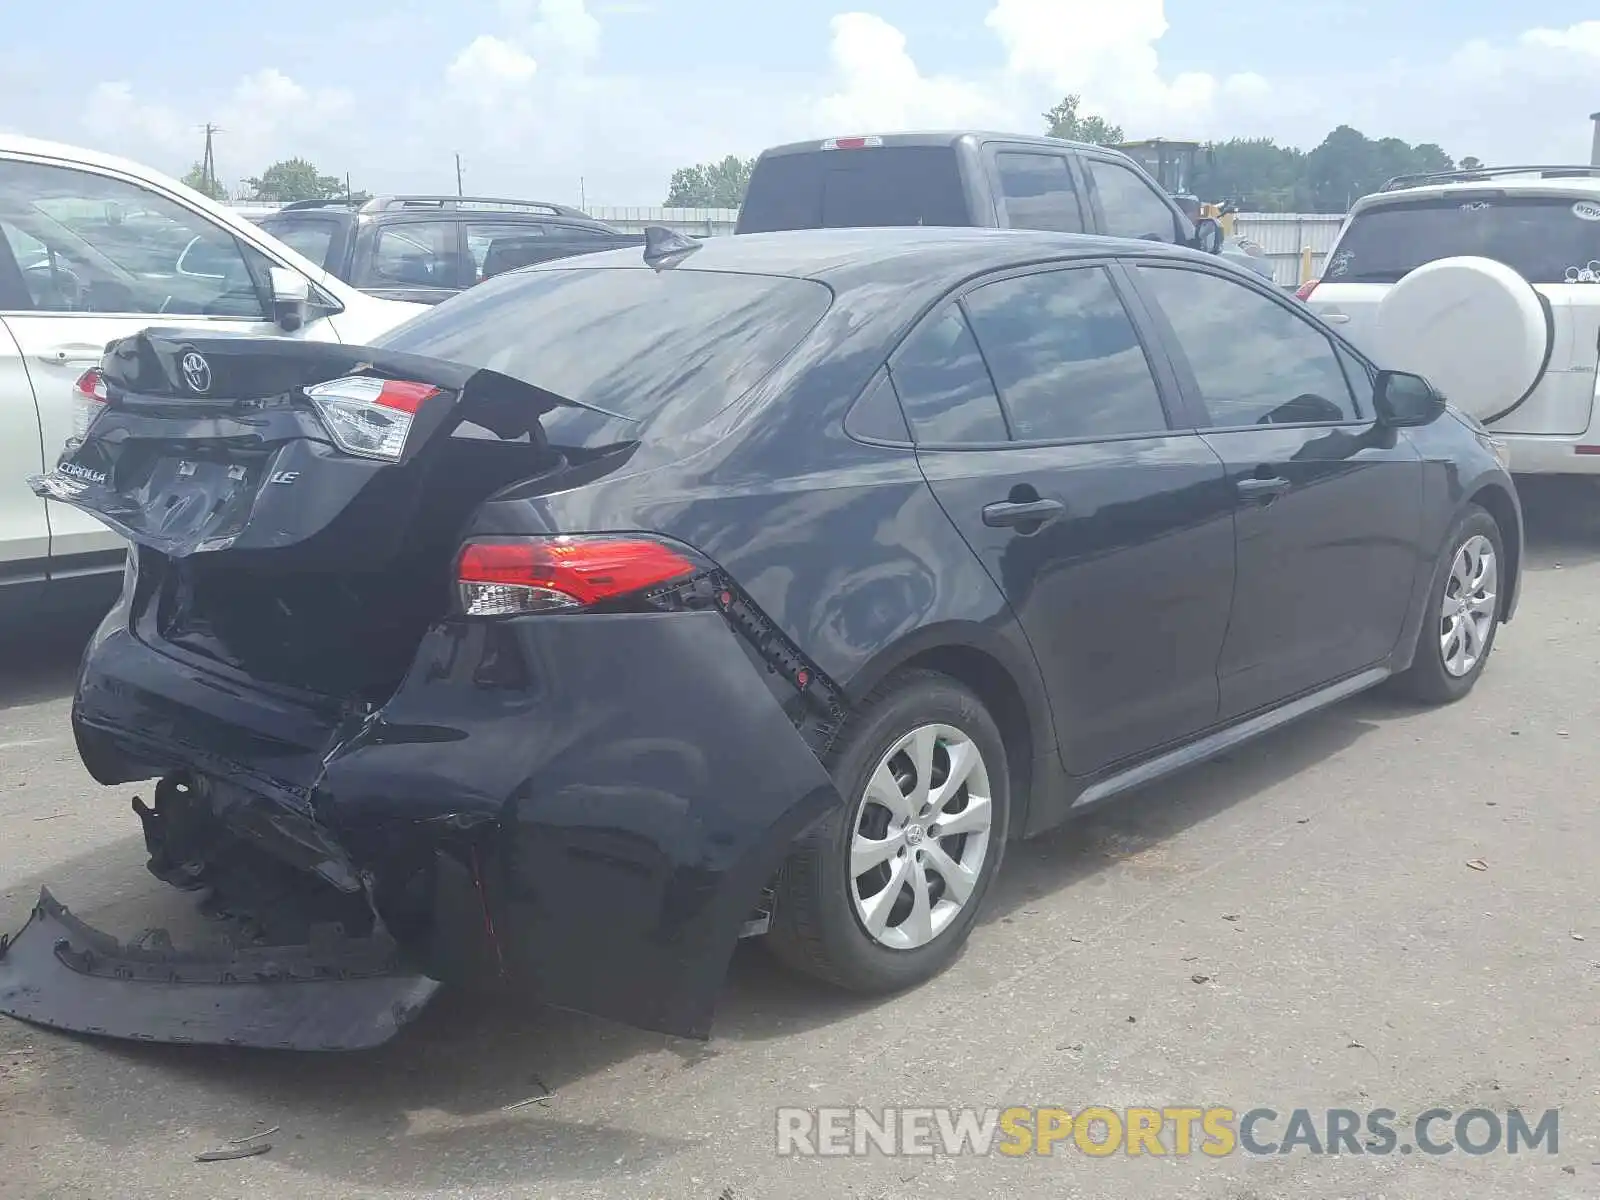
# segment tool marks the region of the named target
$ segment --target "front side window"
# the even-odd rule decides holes
[[[1008,440],[1008,430],[995,389],[972,331],[959,306],[953,304],[915,330],[891,361],[890,373],[917,442],[927,444],[994,443]]]
[[[1084,232],[1083,217],[1066,156],[1056,154],[1003,152],[996,155],[1001,195],[1010,227],[1076,233]]]
[[[125,181],[74,168],[0,160],[0,224],[21,268],[33,311],[214,316],[264,319],[270,314],[264,293],[267,260],[225,227],[167,197]]]
[[[1093,267],[1041,272],[983,285],[964,299],[979,343],[1009,415],[1014,437],[1020,440],[1080,439],[1166,432],[1168,424],[1157,386],[1136,330],[1104,268]]]
[[[370,270],[375,282],[381,284],[454,289],[461,286],[460,267],[455,225],[443,222],[407,222],[381,226],[376,233]]]
[[[1177,229],[1173,211],[1151,185],[1126,166],[1102,159],[1090,158],[1086,162],[1096,187],[1108,236],[1152,240],[1172,243],[1177,240]]]
[[[1360,419],[1344,369],[1330,339],[1321,330],[1283,304],[1231,279],[1188,268],[1140,266],[1136,270],[1173,329],[1182,357],[1187,360],[1212,427],[1338,423]]]

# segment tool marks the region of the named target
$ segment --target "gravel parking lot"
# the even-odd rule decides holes
[[[986,1196],[1409,1197],[1594,1196],[1600,1188],[1600,1133],[1593,1080],[1600,1077],[1600,927],[1593,898],[1600,843],[1593,779],[1600,776],[1600,523],[1571,516],[1597,499],[1591,491],[1541,490],[1527,497],[1533,549],[1522,608],[1474,696],[1445,711],[1415,711],[1378,696],[1358,698],[1051,837],[1014,848],[986,921],[957,967],[928,986],[892,1000],[864,1004],[790,979],[749,946],[738,956],[710,1045],[683,1043],[575,1016],[447,996],[390,1047],[366,1056],[306,1057],[108,1043],[57,1036],[0,1018],[0,1197],[68,1197],[647,1196],[692,1198]],[[773,1148],[777,1106],[864,1105],[1254,1106],[1396,1110],[1403,1121],[1427,1109],[1561,1110],[1558,1154],[1088,1158],[1073,1148],[1049,1157],[778,1158]],[[123,934],[181,915],[186,901],[147,875],[128,788],[99,789],[78,766],[66,720],[82,629],[67,629],[0,650],[0,928],[17,928],[42,881],[90,921]],[[270,1153],[239,1161],[197,1165],[193,1155],[275,1125]]]

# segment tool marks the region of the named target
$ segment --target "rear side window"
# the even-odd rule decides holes
[[[1094,181],[1105,223],[1105,233],[1109,236],[1175,242],[1177,228],[1173,212],[1152,185],[1127,166],[1105,160],[1090,158],[1085,160]]]
[[[377,345],[497,371],[572,400],[640,421],[671,411],[687,421],[709,417],[744,394],[793,350],[829,309],[832,292],[810,280],[688,270],[658,272],[643,268],[535,269],[496,276],[379,338]],[[570,412],[547,417],[546,425],[573,417]]]
[[[1000,152],[995,157],[1002,199],[1009,224],[1012,228],[1045,230],[1076,233],[1084,232],[1085,225],[1067,159],[1063,155],[1014,152]]]
[[[755,169],[741,210],[737,229],[741,233],[817,228],[909,226],[968,226],[972,224],[955,149],[937,147],[889,147],[783,154],[760,159]]]
[[[338,231],[338,223],[325,219],[296,219],[270,218],[260,222],[260,228],[318,266],[330,267],[329,258],[331,246]]]
[[[1600,274],[1590,266],[1600,261],[1600,202],[1563,197],[1467,193],[1444,199],[1382,204],[1356,214],[1327,262],[1323,282],[1393,283],[1420,265],[1442,258],[1465,255],[1487,257],[1508,265],[1533,284],[1576,282],[1585,274]]]
[[[1164,432],[1169,428],[1156,384],[1137,332],[1106,272],[1099,267],[1044,272],[1000,281],[978,288],[964,298],[977,338],[1003,399],[1017,440],[1073,439]]]
[[[996,392],[975,338],[959,306],[953,304],[914,331],[891,362],[890,371],[903,408],[918,443],[953,444],[1003,442],[1008,440],[1008,431]]]

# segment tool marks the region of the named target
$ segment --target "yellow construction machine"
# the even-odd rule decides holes
[[[1198,142],[1161,138],[1122,142],[1111,147],[1132,157],[1173,197],[1194,221],[1204,216],[1216,219],[1222,226],[1225,237],[1235,237],[1234,215],[1238,208],[1232,201],[1202,202],[1194,192],[1196,167],[1200,155],[1204,153],[1207,164],[1213,161],[1211,150]]]

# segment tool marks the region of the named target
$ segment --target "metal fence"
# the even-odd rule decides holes
[[[1258,244],[1272,265],[1274,280],[1285,286],[1296,285],[1306,278],[1303,265],[1306,249],[1310,251],[1309,277],[1316,277],[1333,245],[1344,219],[1341,214],[1304,214],[1240,213],[1235,218],[1235,235]]]

